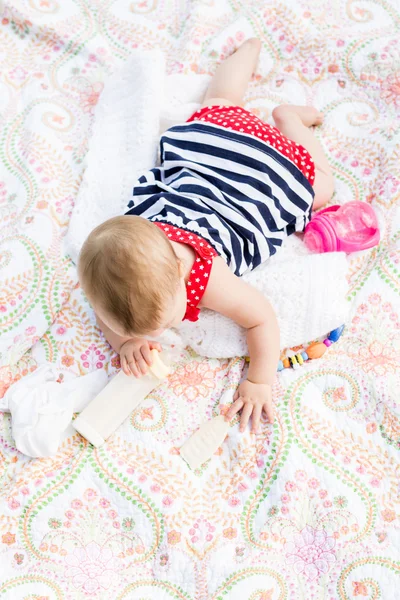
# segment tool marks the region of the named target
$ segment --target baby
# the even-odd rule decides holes
[[[252,432],[257,432],[263,410],[269,422],[273,421],[271,390],[276,374],[280,351],[279,331],[274,311],[268,300],[240,277],[244,272],[254,269],[276,252],[288,234],[304,231],[312,211],[329,201],[333,193],[333,176],[322,148],[309,127],[322,123],[322,116],[315,108],[287,105],[276,107],[272,114],[277,127],[272,127],[241,107],[246,88],[256,66],[261,46],[260,40],[250,39],[217,68],[202,106],[186,123],[171,128],[161,137],[161,166],[141,176],[135,187],[125,215],[108,220],[90,234],[81,251],[79,262],[79,275],[82,286],[96,313],[98,323],[109,343],[120,356],[123,372],[136,377],[145,374],[151,362],[150,349],[162,349],[154,339],[167,328],[178,326],[183,319],[196,321],[202,306],[220,312],[246,329],[250,360],[247,378],[237,388],[227,419],[242,411],[239,430],[243,431],[252,415]]]

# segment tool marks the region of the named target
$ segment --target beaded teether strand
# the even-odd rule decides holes
[[[311,344],[304,350],[289,357],[284,358],[283,360],[279,360],[277,370],[279,372],[287,368],[297,369],[308,360],[322,357],[328,348],[334,343],[338,341],[342,334],[345,326],[342,325],[330,333],[324,341],[320,342],[315,342]]]

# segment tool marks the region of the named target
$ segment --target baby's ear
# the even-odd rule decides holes
[[[185,269],[183,261],[177,257],[178,267],[179,276],[182,278],[185,276]]]

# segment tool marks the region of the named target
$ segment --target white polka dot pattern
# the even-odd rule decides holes
[[[304,147],[297,143],[290,140],[286,137],[276,128],[262,121],[255,115],[243,108],[235,106],[225,106],[215,105],[201,108],[192,115],[188,121],[198,121],[208,122],[225,128],[255,136],[268,144],[287,158],[298,168],[307,179],[312,186],[315,180],[315,166],[310,154]]]

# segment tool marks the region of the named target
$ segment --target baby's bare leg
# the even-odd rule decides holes
[[[256,38],[251,38],[242,44],[236,52],[219,65],[215,74],[209,86],[202,105],[204,106],[217,105],[241,105],[249,82],[257,64],[262,42]]]
[[[315,192],[314,209],[320,208],[331,200],[334,190],[334,181],[332,171],[323,149],[321,145],[309,127],[321,124],[324,116],[313,107],[289,105],[281,105],[274,109],[272,113],[277,128],[289,139],[300,144],[306,148],[310,154],[315,164],[315,179],[313,187]]]

